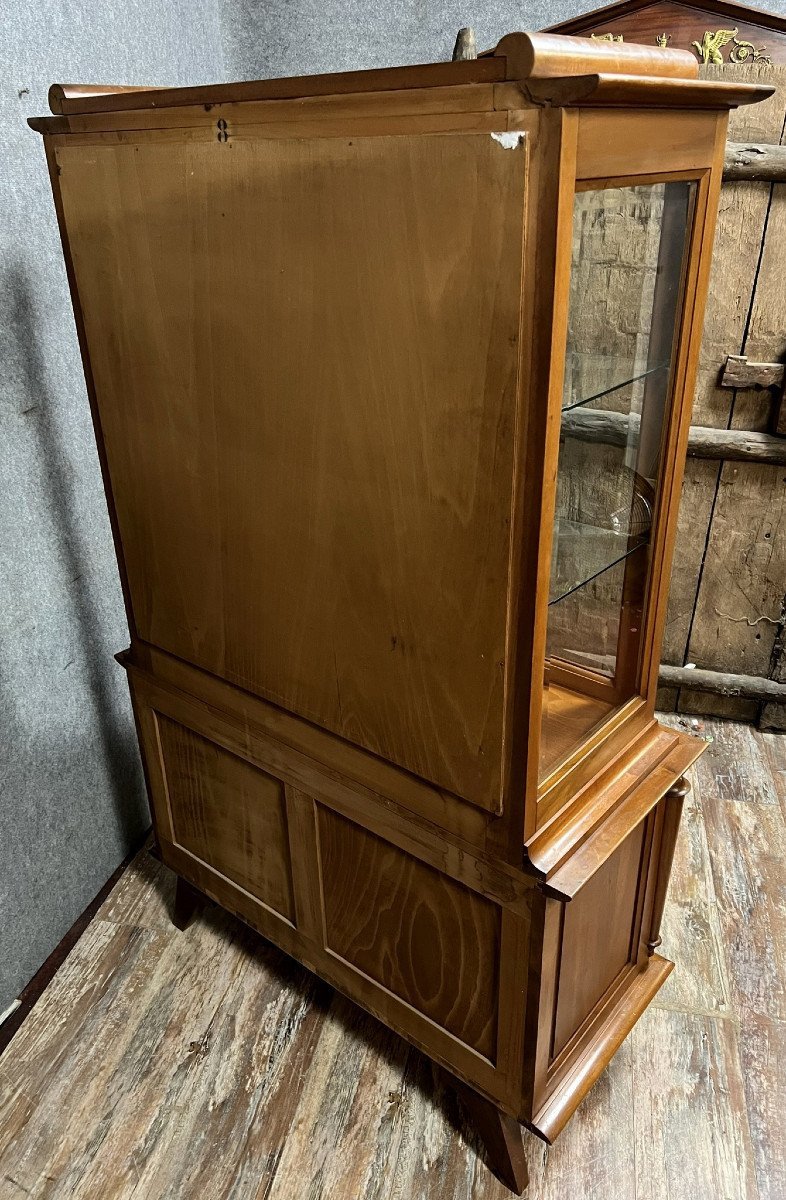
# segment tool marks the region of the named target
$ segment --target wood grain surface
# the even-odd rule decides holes
[[[639,883],[645,827],[643,822],[595,874],[565,910],[561,948],[558,998],[554,1025],[552,1057],[556,1057],[623,969],[631,956],[637,890]],[[603,913],[604,920],[598,921],[598,913]]]
[[[162,762],[166,780],[166,801],[170,811],[174,841],[253,894],[277,912],[294,922],[294,906],[284,788],[282,782],[165,716],[157,715],[156,720]]]
[[[509,1194],[489,1171],[446,1078],[421,1055],[216,907],[206,903],[187,933],[179,934],[169,922],[175,879],[144,853],[116,887],[0,1060],[0,1198],[53,1200],[290,1200],[295,1196],[388,1200],[508,1200]],[[786,1192],[784,1112],[786,1067],[786,933],[780,896],[786,883],[786,749],[780,737],[721,722],[706,722],[709,751],[693,771],[662,930],[664,948],[679,964],[553,1148],[526,1137],[532,1198],[546,1200],[617,1196],[630,1200],[781,1200]]]
[[[141,132],[132,144],[64,145],[57,151],[60,181],[122,537],[136,629],[141,637],[489,809],[499,810],[517,361],[527,139],[508,150],[487,134],[298,138],[163,143]]]
[[[493,1061],[495,1057],[497,997],[502,910],[497,906],[320,805],[317,810],[325,916],[326,947],[364,972]]]
[[[783,619],[786,606],[786,474],[782,465],[728,462],[721,468],[710,533],[706,546],[691,638],[687,650],[688,659],[706,669],[769,677],[782,653]],[[786,300],[786,276],[782,270],[786,253],[786,197],[782,184],[746,184],[766,191],[768,207],[757,277],[741,352],[751,360],[781,362],[786,352],[786,333],[783,316]],[[749,386],[734,391],[729,422],[732,429],[766,432],[773,425],[774,395],[768,390]],[[684,710],[736,715],[735,701],[685,694]],[[773,141],[786,141],[786,67],[777,72],[782,126],[774,132]],[[786,705],[773,703],[769,706],[774,727],[786,728]]]

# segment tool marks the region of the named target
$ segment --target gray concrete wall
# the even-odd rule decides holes
[[[360,0],[352,4],[340,4],[330,0],[305,0],[259,3],[255,0],[222,0],[221,10],[225,69],[231,78],[248,78],[370,68],[450,59],[458,28],[469,25],[475,28],[479,49],[490,48],[506,33],[520,29],[538,29],[597,7],[598,3],[585,0],[534,0],[522,3],[481,0],[470,4],[447,0],[395,0],[381,5],[377,0]]]
[[[26,127],[26,116],[47,113],[46,92],[51,80],[186,84],[221,78],[219,23],[214,0],[140,0],[108,5],[52,0],[0,0],[3,34],[0,44],[0,423],[0,981],[0,1013],[28,981],[149,823],[124,676],[111,657],[128,639],[63,264],[40,136]]]

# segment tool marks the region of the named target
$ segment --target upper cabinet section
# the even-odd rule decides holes
[[[588,105],[592,106],[725,109],[764,98],[774,90],[746,83],[697,81],[697,62],[690,52],[591,40],[587,38],[521,32],[505,36],[496,47],[475,60],[302,77],[207,85],[190,88],[140,88],[78,84],[53,84],[48,95],[53,118],[32,118],[29,125],[43,133],[147,129],[178,125],[197,128],[223,120],[229,137],[233,119],[246,124],[272,119],[295,120],[310,116],[410,112],[399,93],[420,94],[421,112],[452,110],[438,99],[438,89],[466,89],[453,111],[509,110],[534,105]],[[503,91],[494,96],[491,89],[508,81],[520,85],[516,95]],[[276,102],[276,115],[262,107],[266,102]],[[290,109],[280,103],[289,99],[298,103]],[[425,97],[432,90],[432,105]]]
[[[227,144],[185,141],[57,148],[59,180],[115,501],[136,631],[141,639],[228,680],[492,812],[501,808],[504,670],[527,151],[526,138],[457,133],[450,136],[271,138]]]
[[[470,839],[520,864],[523,841],[576,795],[578,760],[586,777],[654,731],[652,676],[679,489],[681,424],[692,389],[690,349],[698,337],[727,109],[768,95],[766,87],[699,81],[689,53],[519,32],[474,61],[178,89],[54,85],[51,117],[32,122],[44,133],[132,631],[131,660],[154,653],[216,677],[337,740],[337,756],[389,763],[385,797],[424,816],[472,832]]]

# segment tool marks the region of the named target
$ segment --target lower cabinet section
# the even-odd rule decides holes
[[[548,1142],[555,1138],[666,978],[673,965],[652,952],[652,933],[663,846],[664,808],[670,801],[663,799],[634,827],[570,900],[547,899],[544,921],[543,977],[553,983],[543,988],[530,1123]]]
[[[521,872],[504,869],[447,842],[445,837],[356,785],[310,763],[311,787],[304,787],[304,766],[297,751],[280,744],[270,747],[261,731],[239,730],[191,697],[171,691],[132,671],[131,684],[161,855],[166,864],[470,1083],[513,1113],[518,1111],[521,1091],[523,1029],[535,880]]]
[[[533,874],[506,865],[414,817],[403,808],[251,724],[132,668],[130,679],[160,850],[165,863],[496,1103],[550,1141],[557,1134],[669,972],[670,964],[653,953],[669,864],[660,870],[665,827],[676,831],[675,819],[665,820],[668,796],[652,807],[593,866],[573,897],[548,897]]]

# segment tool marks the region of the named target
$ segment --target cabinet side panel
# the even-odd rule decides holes
[[[161,765],[174,843],[253,895],[291,922],[295,920],[286,813],[286,802],[283,783],[162,714],[155,714]]]
[[[562,931],[558,992],[554,1031],[553,1058],[558,1055],[630,961],[646,826],[643,822],[623,843],[565,908]]]
[[[194,697],[162,689],[136,672],[131,678],[162,861],[445,1066],[499,1102],[510,1113],[520,1112],[527,970],[536,886],[532,878],[500,870],[433,833],[388,802],[336,786],[333,772],[312,760],[309,782],[296,785],[299,755],[246,724],[241,736],[228,715]]]
[[[318,809],[319,846],[323,885],[326,947],[355,968],[374,979],[487,1058],[496,1059],[497,1006],[501,928],[501,908],[321,805]]]
[[[491,811],[500,810],[503,691],[526,153],[526,140],[510,148],[487,133],[162,142],[141,133],[137,143],[59,145],[59,180],[125,556],[135,622],[142,638],[336,733]]]

